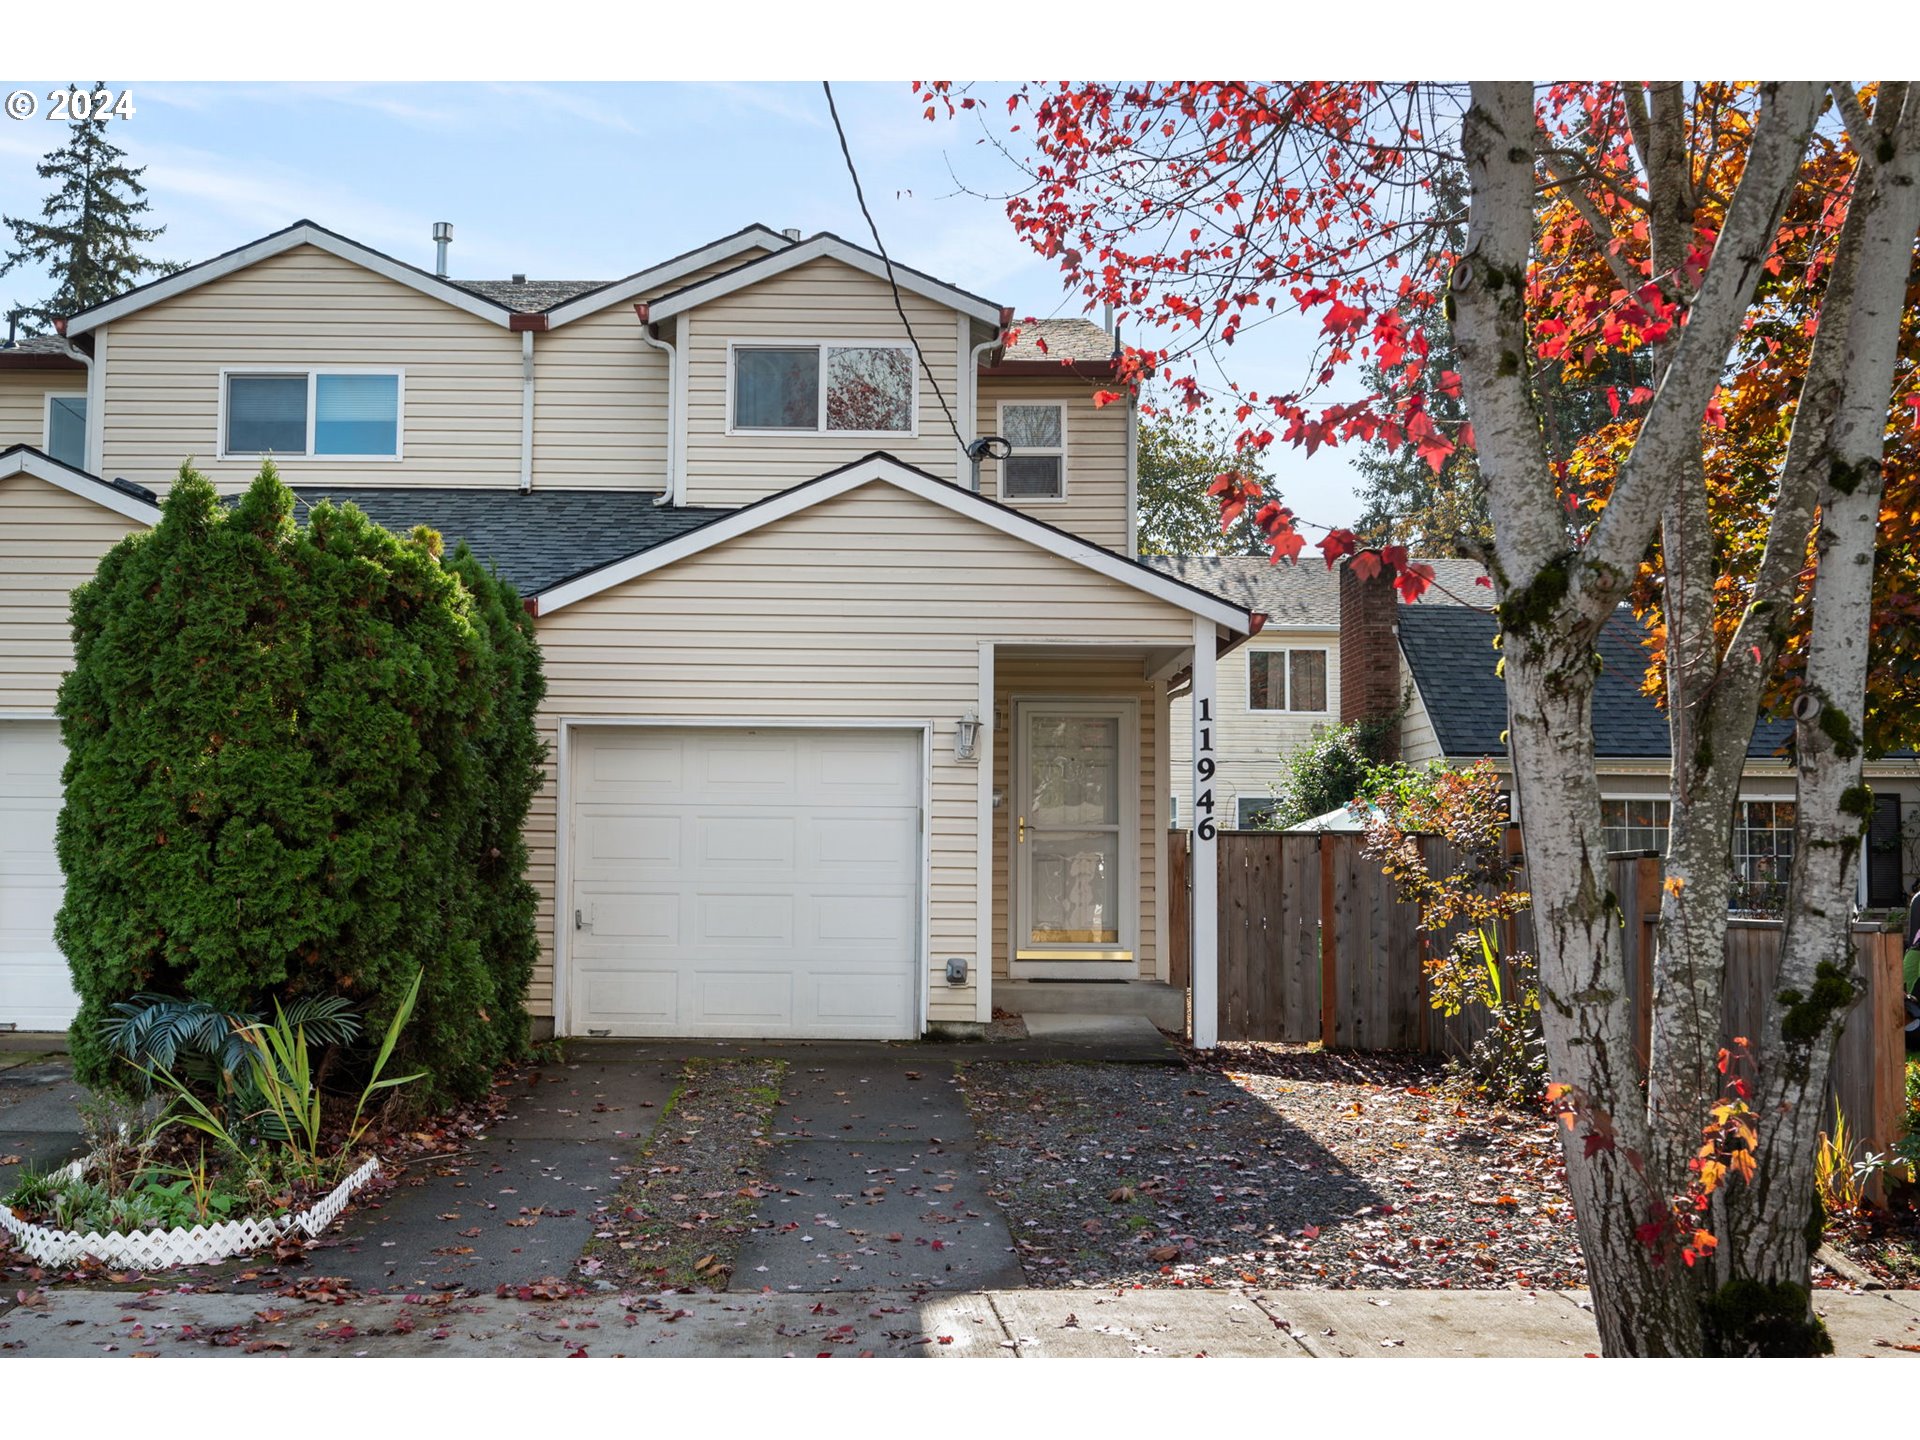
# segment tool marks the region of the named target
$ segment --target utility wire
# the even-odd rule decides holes
[[[946,397],[928,362],[907,316],[891,262],[865,198],[863,189],[835,103],[830,83],[823,80],[822,84],[845,164],[853,184],[860,210],[865,218],[876,248],[884,263],[894,305],[922,369],[937,398],[956,442],[964,452],[969,443],[960,431]],[[959,357],[957,365],[966,363],[964,357]]]

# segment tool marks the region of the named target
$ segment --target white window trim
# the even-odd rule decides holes
[[[1307,645],[1248,647],[1245,694],[1247,713],[1257,715],[1288,715],[1305,717],[1326,716],[1331,714],[1331,692],[1327,697],[1329,703],[1318,710],[1300,710],[1289,707],[1292,697],[1291,670],[1291,655],[1296,652],[1307,653],[1319,653],[1323,658],[1323,681],[1329,680],[1331,673],[1331,653],[1328,647]],[[1284,664],[1285,697],[1289,704],[1278,708],[1258,707],[1253,704],[1252,681],[1253,659],[1255,655],[1279,655],[1287,657]],[[1329,683],[1326,687],[1330,693],[1332,687]]]
[[[52,414],[54,401],[78,399],[87,403],[88,420],[83,421],[82,454],[79,462],[60,460],[64,464],[70,464],[85,471],[90,427],[91,406],[87,390],[72,391],[44,391],[42,412],[43,428],[41,450],[54,459],[52,447]]]
[[[219,372],[217,413],[216,454],[219,460],[272,460],[276,464],[393,463],[404,459],[406,396],[406,370],[397,366],[305,365],[267,365],[222,366]],[[364,455],[314,454],[314,445],[317,410],[317,377],[324,375],[354,375],[393,376],[396,380],[396,446],[392,454]],[[236,377],[304,375],[308,378],[306,450],[302,453],[230,451],[226,446],[229,379]]]
[[[917,439],[919,435],[921,377],[917,354],[911,342],[845,337],[821,339],[809,338],[743,338],[728,340],[726,374],[726,435],[731,436],[843,440],[848,439]],[[909,372],[913,379],[910,428],[904,431],[840,430],[826,428],[828,377],[826,351],[831,348],[848,349],[891,349],[905,352],[910,357]],[[737,350],[772,349],[798,350],[816,347],[820,352],[818,369],[817,428],[741,428],[735,424],[735,355]]]
[[[1007,434],[1005,414],[1009,406],[1035,408],[1050,406],[1059,410],[1061,444],[1057,447],[1016,447],[1009,458],[1022,455],[1037,456],[1059,455],[1060,461],[1060,493],[1056,496],[1017,496],[1007,494],[1003,467],[997,484],[998,498],[1004,503],[1021,506],[1066,504],[1069,498],[1068,431],[1069,407],[1067,400],[1056,398],[1007,399],[998,402],[996,409],[996,433],[1004,438]]]
[[[1663,826],[1645,827],[1633,826],[1617,827],[1626,829],[1665,828],[1668,832],[1668,844],[1671,845],[1671,796],[1666,794],[1607,792],[1601,793],[1603,829],[1615,828],[1605,824],[1605,807],[1609,804],[1625,804],[1642,803],[1663,804],[1668,806],[1667,823]]]

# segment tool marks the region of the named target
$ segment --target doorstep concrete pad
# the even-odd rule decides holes
[[[842,1141],[787,1141],[765,1153],[765,1175],[771,1191],[756,1204],[753,1228],[742,1241],[731,1282],[736,1291],[761,1288],[822,1294],[840,1291],[976,1289],[1022,1283],[1023,1277],[1003,1215],[987,1196],[970,1147],[851,1139]]]
[[[1010,1290],[995,1292],[990,1298],[1020,1358],[1121,1358],[1200,1355],[1307,1359],[1310,1352],[1246,1294],[1140,1290]]]
[[[1104,1059],[1176,1058],[1178,1052],[1151,1021],[1142,1015],[1111,1015],[1080,1013],[1033,1013],[1022,1017],[1031,1041],[1044,1046],[1084,1048]]]
[[[1838,1357],[1920,1359],[1920,1350],[1901,1350],[1900,1346],[1920,1347],[1920,1297],[1911,1291],[1866,1292],[1856,1295],[1843,1292],[1821,1291],[1815,1293],[1814,1308],[1826,1323]]]
[[[79,1107],[88,1092],[72,1079],[71,1067],[63,1058],[44,1058],[0,1069],[0,1155],[19,1155],[19,1164],[44,1170],[84,1154]],[[11,1175],[19,1173],[10,1166],[0,1169],[0,1193],[11,1187]]]
[[[1599,1350],[1598,1332],[1591,1314],[1565,1292],[1481,1291],[1265,1291],[1257,1301],[1315,1357],[1578,1357]]]

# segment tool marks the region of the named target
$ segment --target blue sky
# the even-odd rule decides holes
[[[411,262],[432,265],[431,222],[454,222],[451,270],[456,277],[614,278],[754,221],[867,239],[816,83],[196,83],[112,81],[133,91],[135,116],[113,126],[132,163],[146,165],[154,219],[168,228],[153,252],[182,262],[204,259],[304,216]],[[836,85],[836,96],[881,234],[896,258],[1014,307],[1020,316],[1080,313],[1057,284],[1057,272],[1016,238],[999,203],[960,190],[998,193],[1016,178],[968,119],[927,123],[905,82]],[[1308,520],[1349,523],[1358,511],[1343,455],[1323,451],[1311,461],[1279,453],[1273,467],[1288,501]],[[0,120],[0,214],[36,213],[44,196],[33,163],[66,135],[62,123]],[[1231,353],[1234,378],[1263,392],[1298,385],[1311,329],[1290,319],[1248,333]],[[0,298],[40,298],[45,282],[18,271],[0,280]],[[4,89],[45,93],[59,82],[4,79]]]

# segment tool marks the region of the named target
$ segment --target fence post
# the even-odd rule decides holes
[[[1337,939],[1334,911],[1335,893],[1334,838],[1324,831],[1319,838],[1320,876],[1321,1042],[1324,1048],[1333,1048],[1336,1043],[1338,1010],[1337,999],[1338,972]]]

